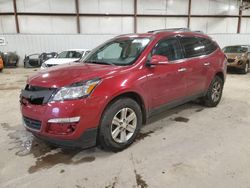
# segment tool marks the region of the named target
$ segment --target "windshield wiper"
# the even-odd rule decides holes
[[[100,64],[113,65],[114,65],[116,64],[108,62],[100,61],[88,61],[87,59],[86,63]]]

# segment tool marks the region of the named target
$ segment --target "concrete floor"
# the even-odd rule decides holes
[[[249,187],[250,181],[250,75],[230,74],[228,75],[222,100],[218,108],[205,108],[196,104],[190,103],[158,115],[151,119],[149,124],[144,126],[138,139],[133,145],[126,150],[119,153],[109,153],[96,148],[80,151],[66,151],[56,148],[52,148],[41,142],[33,139],[31,135],[25,131],[22,125],[19,107],[19,97],[20,89],[24,87],[27,76],[34,73],[35,69],[19,69],[6,69],[0,75],[0,187],[13,187],[24,188],[31,187],[42,188],[46,187],[79,188],[90,188],[148,187],[161,188],[165,187],[178,188],[202,188],[218,187],[222,188]]]

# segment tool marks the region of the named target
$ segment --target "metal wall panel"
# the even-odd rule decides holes
[[[0,34],[3,33],[16,33],[15,20],[14,16],[0,16]]]
[[[10,0],[6,1],[8,0],[0,0],[0,12],[13,12],[14,11],[13,6],[13,2]]]
[[[239,11],[239,1],[233,0],[192,0],[191,13],[191,14],[196,15],[238,15]]]
[[[204,32],[209,34],[218,33],[236,33],[237,31],[238,18],[209,18],[203,17],[205,18],[193,18],[192,17],[190,26],[192,30],[200,30]]]
[[[22,60],[25,54],[37,53],[44,52],[56,51],[58,52],[62,50],[74,48],[87,48],[92,49],[100,44],[105,41],[115,36],[116,35],[26,35],[22,34],[16,35],[0,35],[0,37],[5,37],[7,45],[5,46],[0,46],[0,51],[16,51],[21,57],[20,65],[22,65]],[[221,47],[228,45],[243,44],[249,44],[250,38],[250,34],[213,34],[209,35],[218,42]]]
[[[214,34],[210,35],[210,36],[217,41],[221,48],[222,48],[229,45],[250,45],[250,34]]]
[[[250,33],[250,18],[242,18],[241,27],[241,33]],[[249,44],[250,46],[250,42],[249,40]]]
[[[69,34],[76,33],[76,19],[73,17],[68,17],[48,16],[18,16],[19,20],[19,25],[21,34],[22,33],[36,33],[41,34],[48,33],[46,34],[54,33]]]
[[[242,15],[245,15],[250,16],[250,9],[249,9],[242,11]]]
[[[152,30],[167,28],[172,28],[185,27],[183,28],[187,27],[187,18],[174,18],[170,17],[168,18],[164,17],[156,18],[150,18],[146,17],[148,18],[138,18],[138,32],[146,32]]]
[[[57,51],[55,52],[61,51],[66,49],[79,48],[79,49],[84,48],[92,49],[93,48],[105,41],[113,37],[115,35],[34,35],[22,34],[16,35],[12,34],[14,35],[0,35],[0,37],[5,37],[5,38],[7,45],[5,46],[0,46],[0,51],[16,51],[21,57],[22,60],[25,54],[28,54],[44,52]]]
[[[188,0],[138,0],[138,13],[141,14],[156,14],[171,15],[184,14],[188,14]]]
[[[134,9],[133,5],[133,0],[79,0],[79,9],[80,13],[101,13],[110,14],[114,13],[121,14],[126,14],[133,13]]]
[[[16,0],[17,4],[17,11],[22,12],[37,12],[56,13],[74,13],[75,11],[75,1],[73,0]]]
[[[80,20],[81,29],[81,33],[86,34],[113,34],[132,33],[133,31],[133,25],[134,21],[132,17],[81,17]]]

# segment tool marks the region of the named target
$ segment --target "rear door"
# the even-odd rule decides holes
[[[147,84],[148,92],[150,92],[151,98],[150,107],[153,108],[179,100],[185,97],[186,93],[186,75],[185,68],[186,64],[183,60],[183,54],[182,49],[179,42],[177,38],[173,37],[169,38],[166,38],[159,41],[155,46],[149,56],[156,55],[160,55],[165,56],[169,59],[169,63],[164,65],[158,65],[147,67],[147,75],[148,79]]]
[[[187,66],[187,70],[186,75],[187,73],[186,79],[187,83],[187,96],[192,96],[203,93],[205,91],[206,83],[206,75],[207,69],[210,65],[209,60],[206,56],[205,51],[205,45],[201,42],[199,38],[187,36],[181,36],[183,37],[179,37],[179,39],[183,47],[184,51],[185,62]]]

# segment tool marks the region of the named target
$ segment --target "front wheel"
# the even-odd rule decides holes
[[[126,148],[133,143],[139,131],[142,124],[142,114],[141,109],[138,103],[132,99],[128,98],[120,98],[107,107],[102,117],[100,126],[99,131],[98,140],[100,144],[104,149],[113,151],[115,152],[120,151]]]
[[[221,99],[223,90],[223,85],[224,85],[223,81],[219,76],[215,76],[212,82],[211,83],[206,95],[204,98],[204,102],[206,106],[211,107],[216,107],[219,103]]]
[[[242,71],[243,74],[247,74],[249,70],[249,63],[246,63],[244,69]]]

